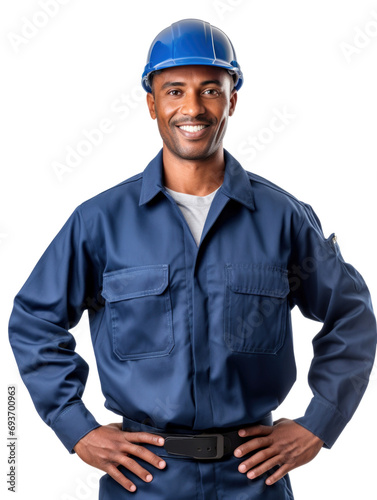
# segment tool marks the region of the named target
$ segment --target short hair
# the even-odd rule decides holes
[[[163,70],[155,70],[148,75],[147,84],[151,89],[153,94],[153,77],[156,75],[160,74]]]

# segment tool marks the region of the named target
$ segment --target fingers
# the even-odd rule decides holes
[[[280,461],[278,457],[273,457],[262,464],[248,471],[246,475],[250,479],[254,479],[266,473],[275,467],[279,465],[279,468],[270,476],[265,481],[267,485],[271,485],[275,483],[285,476],[289,472],[294,468],[288,464],[284,464],[280,466]],[[240,472],[247,472],[247,467],[244,471],[239,468]]]
[[[257,476],[266,472],[272,467],[276,465],[279,465],[281,461],[281,457],[269,449],[264,449],[266,450],[262,450],[246,460],[241,463],[238,467],[239,472],[244,473],[253,468],[254,473],[253,477],[257,477]],[[271,466],[270,463],[273,458],[274,462]],[[250,473],[247,477],[251,478]]]
[[[274,446],[274,440],[272,434],[273,430],[273,426],[265,426],[260,425],[256,426],[251,426],[239,430],[239,435],[243,437],[251,437],[252,439],[246,442],[234,450],[234,455],[240,458],[252,452],[256,452],[250,457],[241,463],[238,467],[239,472],[245,473],[249,479],[254,479],[264,474],[274,467],[280,464],[280,458]],[[267,484],[272,484],[277,480],[276,478],[270,483],[271,478],[269,478],[269,482],[266,481]]]
[[[275,467],[281,464],[279,464],[279,460],[277,457],[273,457],[262,464],[247,472],[247,474],[246,474],[249,479],[253,479],[262,475],[266,473],[274,467]],[[245,466],[245,471],[248,470]],[[239,467],[240,473],[241,471]]]
[[[111,465],[106,471],[110,477],[111,477],[128,491],[132,492],[136,491],[136,485],[123,474],[113,465]]]
[[[124,454],[121,454],[115,458],[117,465],[121,465],[128,470],[145,482],[150,482],[153,480],[153,476],[151,472],[145,469],[139,462],[135,460],[131,457]],[[158,468],[162,469],[167,465],[164,461],[164,466]],[[163,462],[161,459],[160,458],[160,462]]]
[[[279,467],[279,469],[275,472],[266,480],[266,485],[271,485],[275,483],[283,477],[294,468],[290,466],[287,464],[282,465],[284,466]]]
[[[134,433],[124,432],[124,436],[126,440],[125,451],[129,454],[142,459],[155,467],[159,469],[165,468],[166,462],[157,455],[143,446],[134,443],[145,443],[157,446],[163,446],[164,442],[164,438],[160,436],[144,432],[136,432]]]
[[[262,450],[239,465],[238,470],[242,473],[246,473],[246,476],[250,479],[254,479],[266,473],[276,466],[280,467],[265,481],[267,485],[271,485],[279,480],[296,466],[292,464],[284,463],[284,458],[268,450]]]
[[[264,437],[256,437],[251,440],[246,442],[234,450],[234,455],[239,458],[253,451],[254,451],[271,446],[273,443],[273,439],[268,436]]]
[[[128,470],[133,473],[138,477],[145,482],[150,483],[153,479],[153,475],[132,458],[122,454],[113,458],[116,458],[117,465],[121,465]],[[135,484],[118,469],[114,464],[110,464],[106,471],[112,478],[120,484],[126,489],[131,492],[135,492],[137,488]],[[164,464],[158,468],[164,468],[167,464],[162,460],[160,458],[160,464]]]
[[[161,470],[166,467],[166,462],[158,456],[146,448],[134,443],[146,443],[158,446],[164,445],[164,438],[149,433],[141,432],[124,432],[125,442],[124,449],[113,457],[113,463],[108,468],[107,472],[114,480],[118,482],[126,489],[131,492],[136,491],[136,485],[113,465],[115,463],[124,467],[145,482],[151,482],[153,479],[153,475],[135,460],[131,457],[136,457],[141,459],[157,468]]]
[[[238,432],[239,436],[244,437],[249,437],[269,435],[272,431],[274,426],[254,425],[253,426],[241,428]]]
[[[157,446],[163,446],[165,440],[160,436],[144,432],[125,432],[121,430],[121,424],[110,424],[106,426],[101,426],[88,433],[77,443],[74,449],[81,459],[90,465],[106,472],[116,481],[120,483],[124,488],[131,492],[136,491],[136,485],[131,482],[122,472],[116,468],[120,465],[132,472],[143,481],[148,482],[152,481],[153,475],[137,462],[138,457],[160,470],[166,468],[166,462],[154,453],[143,446],[143,444],[149,444]]]
[[[126,452],[131,455],[139,458],[159,469],[165,468],[166,462],[161,458],[146,448],[132,443],[128,443],[126,447]]]
[[[239,472],[246,473],[247,477],[251,479],[255,478],[269,471],[274,467],[279,466],[266,481],[267,485],[273,484],[284,476],[288,472],[304,464],[311,460],[316,456],[323,445],[323,441],[306,429],[302,428],[294,421],[287,419],[280,419],[271,426],[251,426],[239,431],[239,435],[251,438],[234,450],[235,457],[243,457],[247,454],[254,452],[252,455],[247,457],[238,467]]]
[[[147,443],[153,445],[159,446],[163,446],[165,441],[163,437],[153,434],[145,432],[128,432],[124,431],[123,434],[126,440],[127,440],[134,443]]]

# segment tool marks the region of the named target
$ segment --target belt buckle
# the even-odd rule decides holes
[[[199,457],[195,456],[192,458],[203,460],[208,460],[219,459],[223,457],[224,455],[224,436],[221,434],[207,434],[203,433],[192,437],[195,439],[196,438],[211,438],[215,437],[216,439],[216,456],[212,457]]]

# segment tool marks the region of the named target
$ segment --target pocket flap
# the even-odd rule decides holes
[[[254,264],[226,264],[226,281],[229,288],[236,293],[240,293],[262,295],[273,297],[282,298],[287,296],[289,292],[288,270],[279,267]]]
[[[108,302],[115,302],[127,299],[152,295],[159,295],[165,290],[168,284],[168,265],[152,265],[131,267],[116,271],[103,274],[103,286],[102,295]]]

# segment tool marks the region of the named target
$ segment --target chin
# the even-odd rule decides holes
[[[204,160],[211,156],[214,152],[213,150],[204,150],[202,149],[198,150],[183,149],[176,151],[175,150],[175,154],[181,158],[187,160]]]
[[[178,154],[178,155],[181,159],[188,160],[193,160],[191,161],[197,160],[203,160],[207,159],[210,155],[211,154],[196,153],[198,154],[192,153],[183,154],[185,153],[181,154]]]

